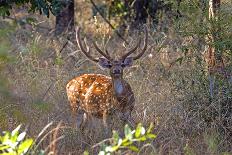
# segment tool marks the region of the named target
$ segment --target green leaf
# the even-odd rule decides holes
[[[5,141],[9,140],[10,136],[10,133],[9,132],[5,132],[5,135],[3,136],[2,143],[7,142]]]
[[[112,152],[114,152],[118,150],[119,146],[113,146],[112,148]]]
[[[89,152],[88,151],[84,151],[83,155],[89,155]]]
[[[133,151],[138,152],[139,150],[136,146],[132,145],[128,147],[129,149]]]
[[[143,135],[147,132],[146,131],[144,127],[141,127],[141,135]]]
[[[25,138],[26,134],[26,132],[22,132],[22,134],[21,132],[17,138],[18,143],[19,142],[23,140]]]
[[[1,155],[19,155],[15,152],[9,152],[7,153],[1,153]]]
[[[177,58],[175,61],[175,62],[179,62],[180,66],[181,65],[184,58],[185,57],[179,57],[181,58]]]
[[[107,146],[105,149],[105,152],[113,152],[113,150],[111,146]]]
[[[101,151],[97,154],[100,155],[106,155],[105,151]]]
[[[136,130],[135,131],[135,137],[138,138],[141,134],[142,128],[142,124],[140,122],[137,126]]]
[[[120,146],[122,144],[123,140],[120,138],[118,141],[117,147],[118,146]]]
[[[19,130],[21,127],[21,125],[20,125],[12,131],[11,136],[13,136],[17,134],[18,134]]]
[[[0,145],[0,152],[9,148],[11,147],[8,145]]]
[[[154,123],[150,123],[150,125],[147,131],[147,133],[151,133],[154,128]]]
[[[155,139],[157,136],[154,134],[149,133],[149,134],[146,135],[146,137],[151,139]]]
[[[117,144],[120,137],[119,136],[118,132],[113,130],[113,144]]]
[[[132,140],[132,131],[127,123],[124,128],[124,133],[126,138],[130,140]]]
[[[146,140],[146,136],[143,136],[137,139],[139,141],[145,141]]]
[[[40,150],[38,155],[45,155],[45,151],[44,150]]]
[[[123,142],[122,146],[128,146],[132,144],[134,142],[130,141],[128,141],[124,143]]]
[[[21,143],[18,148],[18,153],[21,154],[22,153],[26,153],[29,149],[33,143],[33,139],[27,139]]]

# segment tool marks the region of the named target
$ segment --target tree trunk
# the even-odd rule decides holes
[[[137,28],[143,24],[147,22],[148,17],[151,17],[152,21],[153,19],[154,21],[157,10],[158,6],[157,7],[158,3],[157,0],[135,0],[133,7],[134,12],[135,16],[134,21],[132,23],[132,28]]]
[[[215,44],[216,42],[221,40],[221,38],[220,34],[221,28],[219,24],[218,24],[220,16],[219,12],[220,10],[220,0],[209,0],[209,20],[211,23],[210,28],[210,32],[208,36],[207,37],[208,44],[207,60],[206,58],[207,61],[210,84],[210,94],[212,98],[214,95],[214,89],[215,75],[222,75],[222,77],[227,78],[228,78],[228,75],[225,69],[225,65],[223,59],[223,53],[220,48]]]
[[[63,4],[64,2],[63,6],[64,6],[56,17],[56,23],[55,30],[55,34],[58,35],[66,31],[72,30],[74,27],[74,0],[70,0],[68,1],[64,1]]]
[[[224,69],[224,65],[222,57],[222,52],[218,48],[213,45],[217,40],[220,40],[219,31],[220,33],[220,26],[216,24],[216,26],[213,21],[218,21],[220,8],[220,0],[210,0],[209,3],[209,20],[212,21],[211,24],[210,31],[210,35],[208,36],[208,40],[210,44],[209,43],[208,52],[208,65],[209,73],[212,74],[219,71],[223,72]]]

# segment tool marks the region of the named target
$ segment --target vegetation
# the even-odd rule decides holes
[[[108,146],[106,145],[102,145],[102,149],[99,153],[99,155],[102,155],[111,154],[115,152],[121,152],[122,149],[128,149],[132,151],[139,152],[139,148],[134,145],[134,143],[139,142],[143,142],[148,140],[149,139],[155,139],[156,137],[156,135],[151,133],[153,128],[153,127],[152,123],[147,131],[146,131],[142,124],[138,124],[135,131],[134,129],[133,132],[130,127],[127,125],[125,125],[124,130],[124,132],[125,138],[120,138],[118,132],[114,131],[113,130],[112,144]]]
[[[4,0],[0,2],[1,6],[0,7],[0,16],[9,16],[11,11],[15,5],[18,7],[27,5],[28,6],[28,11],[31,12],[39,11],[40,13],[45,15],[49,17],[49,16],[51,12],[54,16],[55,15],[62,9],[62,5],[61,1],[53,0],[39,0],[35,1],[31,0],[14,0],[10,1]]]
[[[54,13],[61,5],[52,1],[23,1],[5,1],[0,1],[0,15],[5,17],[0,17],[0,129],[1,133],[0,153],[12,151],[17,154],[23,153],[46,154],[95,154],[99,153],[124,154],[211,154],[228,155],[232,153],[231,125],[232,121],[232,45],[232,4],[230,0],[221,0],[220,11],[216,10],[215,18],[209,18],[209,0],[202,4],[197,0],[183,0],[179,3],[175,0],[162,1],[158,0],[157,11],[154,18],[148,14],[145,22],[149,32],[148,48],[143,58],[133,64],[131,68],[126,69],[124,73],[125,78],[131,85],[136,98],[135,107],[131,115],[137,126],[125,126],[117,117],[111,118],[113,137],[105,136],[101,121],[94,118],[82,132],[79,128],[72,128],[71,113],[65,90],[66,83],[74,77],[86,73],[108,74],[89,61],[80,53],[75,40],[75,32],[65,33],[57,37],[53,35],[53,30],[56,26]],[[106,46],[112,56],[122,55],[127,49],[131,49],[139,35],[140,29],[131,28],[131,24],[135,18],[137,12],[130,12],[134,5],[125,6],[124,1],[93,1],[103,14],[102,17],[90,1],[76,0],[75,5],[75,25],[81,27],[87,39],[94,38],[102,49]],[[125,24],[125,31],[118,31],[124,39],[130,44],[122,46],[123,39],[118,37],[103,17],[105,18],[118,30]],[[20,131],[19,123],[27,127],[26,134]],[[154,130],[146,129],[150,122],[154,123]],[[92,54],[95,55],[92,44],[89,44]],[[49,13],[49,18],[38,13]],[[213,49],[214,55],[209,55],[209,49]]]
[[[25,139],[26,133],[25,131],[21,133],[19,133],[19,128],[20,130],[21,125],[20,125],[10,133],[11,132],[5,131],[3,136],[0,136],[0,153],[3,155],[22,155],[26,154],[29,150],[33,143],[33,140],[31,139]]]
[[[107,145],[102,145],[103,150],[99,151],[98,155],[101,155],[110,154],[114,152],[118,152],[123,149],[125,149],[137,152],[140,150],[133,144],[136,142],[143,142],[148,140],[146,139],[152,139],[156,138],[156,135],[151,133],[153,129],[153,125],[151,124],[148,130],[146,131],[144,127],[140,124],[138,124],[136,130],[132,131],[130,127],[126,124],[124,130],[125,138],[123,138],[123,139],[119,137],[119,133],[117,131],[113,131],[112,144],[113,145],[105,146]],[[39,142],[35,143],[33,139],[29,138],[30,139],[25,139],[26,133],[26,131],[19,133],[19,132],[21,125],[19,125],[19,126],[10,133],[11,132],[5,131],[3,132],[3,136],[0,136],[0,153],[3,155],[19,155],[30,154],[34,154],[38,151],[41,155],[46,153],[46,151],[42,150],[35,150],[38,148]],[[83,154],[89,154],[86,150]],[[47,130],[46,129],[49,125],[43,129],[43,130]],[[53,153],[55,152],[50,152],[47,154]],[[39,135],[43,134],[42,131]]]

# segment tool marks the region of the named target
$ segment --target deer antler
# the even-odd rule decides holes
[[[137,50],[141,42],[141,38],[139,38],[139,40],[134,48],[133,48],[128,52],[126,54],[122,56],[122,60],[123,60]]]
[[[93,41],[93,44],[96,50],[103,56],[109,60],[113,60],[112,59],[109,54],[107,50],[106,49],[106,53],[105,53],[97,46],[96,42]]]
[[[145,34],[144,45],[142,51],[136,56],[132,57],[133,59],[134,60],[139,59],[145,52],[147,48],[148,36],[148,31],[146,26],[145,28]],[[124,55],[122,56],[122,60],[123,60],[130,55],[135,52],[138,48],[141,42],[141,38],[139,38],[139,40],[137,44],[134,48]]]
[[[86,41],[84,39],[85,48],[86,46],[87,52],[85,49],[81,41],[80,34],[80,29],[79,26],[76,30],[76,37],[77,43],[82,52],[84,53],[86,57],[95,62],[98,62],[98,59],[94,58],[90,55],[90,49],[87,45]],[[109,54],[107,50],[106,49],[106,53],[103,52],[93,40],[93,44],[96,50],[103,56],[107,59],[109,60],[113,60],[112,59]]]
[[[98,59],[94,58],[90,55],[90,49],[87,45],[85,41],[84,44],[85,42],[85,46],[87,50],[86,52],[85,47],[84,49],[83,45],[80,38],[80,29],[79,26],[76,30],[76,40],[78,45],[81,50],[85,55],[86,57],[95,62],[98,62]]]

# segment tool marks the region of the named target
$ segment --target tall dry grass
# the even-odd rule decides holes
[[[131,68],[125,69],[124,77],[130,84],[135,94],[136,99],[135,108],[131,114],[136,123],[141,122],[147,126],[151,121],[155,123],[155,133],[159,136],[152,144],[156,149],[157,154],[222,154],[226,152],[231,153],[232,144],[231,133],[232,120],[231,111],[231,83],[219,76],[216,80],[215,84],[214,97],[210,96],[210,84],[207,73],[205,70],[206,65],[201,54],[204,49],[204,44],[197,46],[202,43],[196,37],[184,37],[177,33],[168,18],[164,18],[159,24],[160,29],[149,28],[149,40],[148,49],[143,58],[135,62]],[[57,139],[57,131],[53,135],[53,140],[45,140],[41,147],[49,149],[57,154],[80,154],[86,149],[91,150],[91,146],[106,138],[101,130],[101,126],[97,125],[93,128],[87,128],[83,133],[78,129],[71,128],[71,116],[70,109],[65,90],[65,86],[69,80],[84,73],[98,73],[107,74],[107,70],[102,70],[95,64],[88,60],[82,55],[77,47],[75,40],[74,35],[70,34],[71,40],[67,41],[66,36],[56,38],[36,27],[24,28],[1,19],[1,30],[6,31],[11,30],[0,41],[7,41],[11,46],[6,55],[14,57],[9,63],[5,63],[1,73],[4,78],[4,88],[8,93],[1,93],[0,98],[1,123],[0,130],[7,129],[12,129],[20,123],[23,123],[28,129],[30,136],[36,137],[43,128],[52,121],[57,125],[61,120],[64,126],[60,127],[60,134],[65,137],[56,143],[52,143]],[[95,31],[85,29],[84,33],[97,40],[102,47],[108,42],[108,47],[112,55],[116,56],[122,54],[126,49],[122,46],[122,42],[118,37],[109,38],[112,32],[108,27],[96,18],[94,23],[88,23],[80,22],[83,27],[87,24],[98,27]],[[134,35],[129,36],[125,36],[131,44],[135,44],[138,33],[134,33]],[[115,119],[115,124],[114,129],[121,131],[122,125],[119,120]],[[188,48],[188,54],[184,55],[182,49],[194,45],[199,48]],[[175,61],[184,56],[182,63]],[[61,52],[62,46],[68,41],[67,45]],[[96,119],[96,124],[101,124],[101,121]],[[41,21],[43,17],[37,16]],[[93,148],[92,153],[97,152]]]

